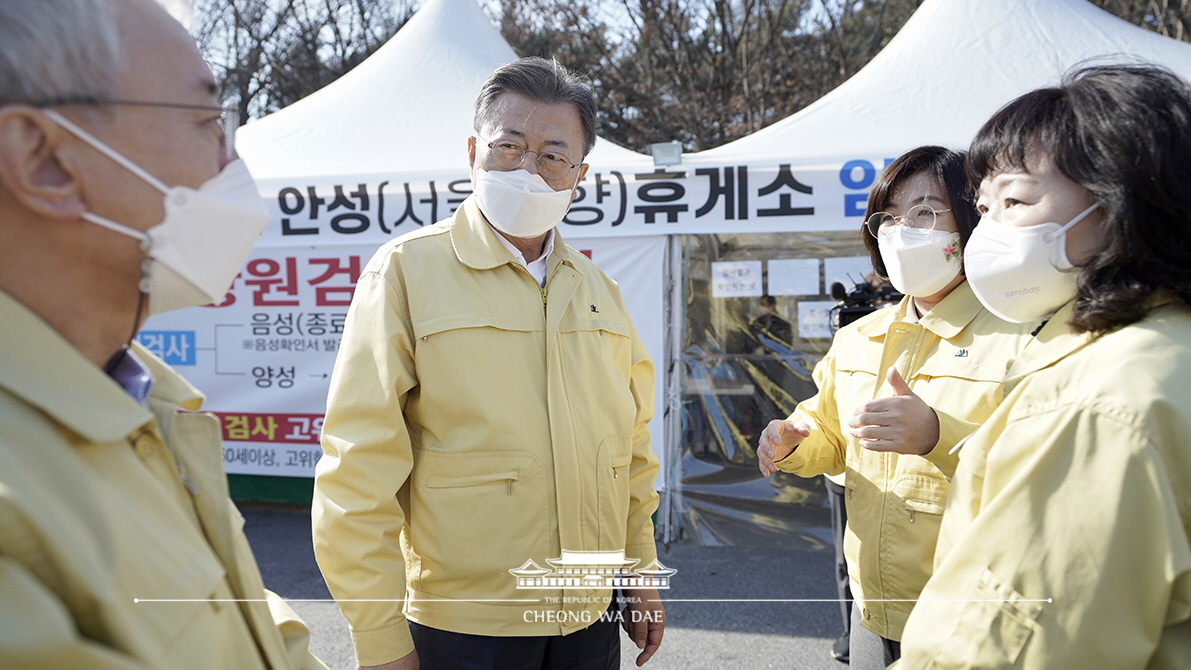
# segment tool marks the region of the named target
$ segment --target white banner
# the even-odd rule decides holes
[[[374,253],[376,245],[339,244],[327,246],[257,246],[221,306],[198,307],[154,316],[148,320],[137,338],[185,376],[209,398],[204,408],[219,415],[223,425],[225,466],[229,473],[309,477],[320,455],[319,436],[329,382],[346,315],[360,270]],[[664,370],[662,290],[665,247],[664,236],[651,238],[566,240],[571,245],[588,255],[622,286],[625,301],[655,365]],[[652,428],[657,453],[662,453],[660,376],[655,391],[656,416]]]
[[[655,169],[651,165],[614,169],[594,165],[577,189],[576,198],[561,228],[565,237],[579,238],[677,234],[859,230],[871,184],[889,159],[862,157],[805,165],[765,162],[743,165],[701,165],[693,157],[682,165]],[[466,168],[447,173],[408,175],[393,174],[259,180],[259,186],[270,207],[272,219],[260,243],[264,245],[381,244],[387,240],[449,216],[472,191]]]

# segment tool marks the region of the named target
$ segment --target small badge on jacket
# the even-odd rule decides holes
[[[961,348],[955,353],[955,357],[968,357],[968,349],[964,348]]]

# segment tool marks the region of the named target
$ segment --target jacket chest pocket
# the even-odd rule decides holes
[[[1000,383],[1006,374],[1006,361],[1002,358],[975,358],[973,354],[951,356],[936,354],[927,359],[914,375],[930,378],[947,378],[975,382]],[[959,352],[969,352],[966,348]]]
[[[539,369],[544,365],[545,335],[542,317],[520,322],[511,318],[494,318],[487,315],[456,315],[439,317],[414,324],[414,364],[417,375],[418,392],[415,413],[438,426],[463,426],[476,412],[477,407],[490,413],[494,403],[499,404],[541,385]]]
[[[631,423],[636,406],[631,390],[633,365],[634,361],[632,330],[627,321],[612,319],[588,319],[569,314],[561,321],[556,341],[561,380],[566,384],[570,404],[591,419],[591,431],[597,436],[632,431]]]
[[[559,336],[564,342],[564,346],[572,350],[585,351],[606,359],[609,355],[614,360],[629,361],[631,356],[631,329],[627,320],[614,318],[590,318],[569,312],[559,324]]]
[[[156,512],[146,509],[143,499],[139,508],[138,522],[134,522],[120,509],[120,522],[113,521],[106,531],[115,537],[109,544],[126,556],[118,561],[113,573],[121,594],[126,594],[132,601],[132,611],[138,622],[134,643],[153,667],[169,667],[177,648],[194,648],[216,643],[220,634],[217,619],[229,615],[225,610],[236,607],[235,603],[215,602],[225,576],[224,567],[203,539],[194,521],[182,517],[173,506],[162,505]],[[185,635],[190,639],[180,646],[180,639]]]

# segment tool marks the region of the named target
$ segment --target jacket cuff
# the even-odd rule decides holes
[[[638,569],[646,567],[652,562],[657,560],[657,552],[656,543],[651,542],[647,543],[625,545],[625,556],[628,558],[634,558],[640,560],[636,567]]]
[[[977,429],[980,424],[961,420],[935,408],[939,423],[940,438],[933,449],[923,457],[933,464],[950,480],[954,474],[959,462],[959,452],[950,453],[954,446]]]
[[[407,655],[415,649],[406,618],[402,616],[399,620],[383,628],[365,631],[351,631],[351,637],[355,651],[357,665],[368,666],[380,665],[394,661]]]
[[[794,474],[801,477],[808,478],[823,474],[836,475],[843,473],[845,469],[844,460],[831,444],[818,435],[817,429],[788,455],[774,463],[780,471]]]

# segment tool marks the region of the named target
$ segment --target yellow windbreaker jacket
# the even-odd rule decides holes
[[[964,443],[940,534],[934,572],[906,626],[899,668],[1016,668],[1036,670],[1191,669],[1191,309],[1173,305],[1157,308],[1141,321],[1097,338],[1073,333],[1067,325],[1073,311],[1070,303],[1050,320],[1010,369],[1003,405]]]
[[[188,669],[271,670],[324,668],[307,650],[308,629],[281,599],[266,591],[242,528],[244,521],[228,497],[218,418],[197,411],[204,398],[173,370],[137,344],[132,351],[156,379],[147,410],[27,308],[0,291],[0,535],[0,668],[44,670]]]
[[[653,485],[660,466],[651,449],[647,425],[652,414],[653,368],[615,285],[589,259],[563,244],[557,231],[544,288],[506,251],[469,197],[450,218],[381,246],[359,278],[332,379],[323,434],[324,455],[317,466],[313,514],[316,558],[350,625],[359,663],[367,665],[391,661],[413,650],[405,616],[423,625],[462,633],[501,636],[559,635],[584,628],[608,607],[609,590],[519,589],[511,571],[531,560],[544,569],[564,551],[624,551],[643,568],[656,559],[651,516],[658,504]]]
[[[1008,365],[1026,343],[1035,324],[1007,324],[983,309],[965,281],[916,323],[906,322],[909,298],[897,305],[877,311],[839,330],[826,357],[816,367],[813,375],[820,393],[798,405],[790,420],[807,422],[814,430],[791,455],[776,464],[782,470],[805,477],[845,472],[848,521],[844,545],[856,608],[861,608],[860,624],[885,638],[898,640],[914,602],[895,602],[915,599],[930,574],[942,511],[958,456],[947,453],[992,412],[1001,399],[1001,383]],[[856,408],[864,402],[893,394],[885,380],[889,367],[895,366],[914,392],[936,411],[940,421],[940,439],[932,452],[924,457],[875,452],[863,449],[849,431],[848,423]]]

